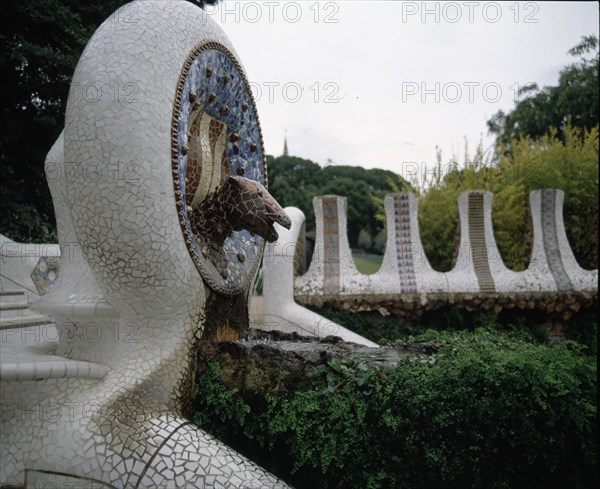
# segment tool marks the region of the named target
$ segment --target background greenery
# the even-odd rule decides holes
[[[443,165],[439,152],[436,172],[424,188],[418,189],[421,194],[419,205],[419,222],[423,246],[432,265],[437,270],[446,271],[451,270],[459,236],[457,197],[460,193],[467,190],[481,189],[493,191],[492,219],[495,235],[502,258],[507,266],[515,270],[522,270],[527,267],[533,238],[529,210],[529,193],[533,190],[545,188],[558,188],[564,191],[564,222],[569,242],[580,265],[590,269],[597,268],[598,192],[598,125],[588,130],[567,125],[562,130],[562,140],[558,135],[558,131],[552,127],[541,139],[522,138],[511,142],[511,152],[502,154],[493,164],[479,145],[473,155],[460,164],[454,159],[447,165]],[[382,209],[378,219],[383,219]]]
[[[363,242],[361,248],[368,250],[373,250],[377,236],[380,236],[375,251],[383,252],[385,242],[385,235],[382,223],[374,219],[378,207],[369,196],[374,195],[382,199],[390,190],[390,182],[397,187],[408,190],[409,186],[402,178],[388,170],[374,169],[369,170],[359,167],[338,165],[330,161],[323,166],[309,160],[291,156],[267,157],[267,164],[269,176],[269,190],[282,206],[296,206],[306,214],[306,226],[307,236],[314,238],[315,222],[313,200],[314,196],[335,195],[347,197],[348,211],[348,237],[351,247],[359,247],[359,238],[362,231],[370,240],[367,244]]]

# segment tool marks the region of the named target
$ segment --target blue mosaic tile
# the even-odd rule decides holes
[[[178,206],[184,232],[189,235],[188,242],[192,257],[202,275],[214,290],[230,295],[240,292],[248,285],[258,265],[264,244],[263,239],[245,230],[235,231],[225,241],[223,248],[227,257],[245,256],[245,260],[229,259],[227,266],[227,278],[222,276],[211,261],[203,255],[199,241],[194,234],[190,222],[190,204],[187,200],[190,171],[206,171],[207,164],[189,159],[189,136],[191,119],[203,117],[211,120],[210,126],[224,129],[226,146],[223,154],[214,154],[215,144],[211,145],[212,161],[217,163],[208,171],[221,173],[225,167],[229,175],[242,175],[246,178],[257,181],[266,186],[266,173],[262,137],[255,106],[249,86],[232,54],[226,48],[212,43],[208,49],[202,49],[195,56],[188,70],[184,75],[177,115],[177,160],[174,166],[178,171],[176,177],[176,189],[180,190]],[[212,141],[208,134],[204,134],[206,140]],[[220,160],[226,161],[226,165],[221,167]],[[206,151],[205,146],[201,146],[201,152]]]
[[[42,295],[46,294],[58,279],[60,267],[60,257],[47,257],[45,256],[40,258],[31,274],[31,278],[39,294]]]

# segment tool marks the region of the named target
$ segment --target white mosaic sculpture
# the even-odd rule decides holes
[[[285,210],[293,222],[290,231],[278,226],[279,239],[275,242],[267,245],[263,261],[263,273],[264,319],[262,328],[266,330],[277,330],[287,332],[296,332],[304,336],[314,336],[322,338],[331,335],[340,337],[344,340],[372,347],[378,347],[379,345],[327,319],[320,315],[301,306],[294,301],[294,258],[300,232],[306,218],[300,209],[288,206]]]
[[[469,191],[459,194],[458,203],[460,226],[460,243],[455,266],[451,271],[444,274],[448,285],[448,292],[463,293],[483,293],[506,292],[524,289],[519,284],[519,274],[509,270],[505,267],[494,237],[491,214],[492,210],[492,192]]]
[[[306,273],[296,279],[296,290],[302,294],[305,289],[310,295],[312,286],[316,286],[314,293],[354,295],[370,288],[370,282],[369,277],[358,272],[353,261],[347,235],[347,220],[343,218],[347,213],[347,201],[345,197],[330,196],[314,197],[313,202],[315,212],[317,232],[312,261]]]
[[[186,1],[149,1],[130,3],[104,22],[89,42],[74,73],[64,132],[48,155],[47,166],[63,170],[59,178],[50,179],[62,250],[60,278],[50,292],[32,304],[32,308],[54,319],[59,338],[35,342],[19,334],[11,348],[22,352],[13,368],[16,376],[2,378],[2,398],[0,483],[38,487],[44,484],[95,483],[100,487],[131,488],[203,487],[252,488],[287,487],[284,483],[191,424],[184,416],[194,377],[194,345],[204,333],[206,300],[218,290],[225,295],[245,297],[262,250],[262,240],[239,230],[225,245],[234,258],[228,272],[217,275],[214,265],[194,247],[184,193],[191,184],[184,169],[193,166],[194,138],[212,137],[209,129],[230,130],[220,153],[203,153],[205,174],[234,170],[260,182],[264,175],[262,146],[253,103],[243,102],[245,78],[227,36],[199,8]],[[204,97],[202,90],[212,83],[221,84],[202,100],[219,104],[214,114],[206,104],[206,130],[186,123],[202,116],[194,99]],[[231,132],[239,117],[245,117],[247,131]],[[97,90],[92,100],[89,86]],[[228,97],[229,108],[219,97]],[[210,75],[205,63],[213,63]],[[115,86],[123,96],[115,98]]]
[[[550,290],[565,291],[598,291],[598,270],[586,270],[581,268],[577,262],[568,241],[565,229],[563,215],[564,191],[555,189],[544,189],[530,192],[530,206],[533,224],[534,240],[530,264],[527,270],[522,273],[525,286],[528,290],[535,290],[538,286],[542,291],[544,284],[550,283]]]

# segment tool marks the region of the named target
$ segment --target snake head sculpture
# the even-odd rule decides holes
[[[225,207],[227,211],[227,219],[235,231],[245,229],[260,236],[270,243],[278,240],[278,235],[274,228],[275,222],[289,230],[291,226],[291,220],[279,204],[266,189],[263,185],[256,181],[240,176],[229,176],[225,186]]]

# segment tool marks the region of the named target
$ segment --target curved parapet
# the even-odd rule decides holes
[[[315,210],[316,230],[316,238],[312,261],[307,272],[296,280],[296,293],[301,294],[344,295],[361,294],[366,290],[370,290],[370,281],[369,277],[358,272],[353,261],[347,235],[347,198],[328,194],[328,196],[314,197],[313,204]]]
[[[334,322],[330,321],[318,314],[297,304],[294,299],[294,256],[305,217],[301,210],[293,207],[288,207],[284,209],[292,221],[290,231],[278,226],[277,230],[279,235],[278,241],[267,245],[263,262],[264,329],[271,329],[288,332],[297,332],[302,335],[316,336],[322,338],[329,335],[338,336],[347,341],[374,347],[378,345]]]
[[[530,264],[527,270],[521,273],[526,284],[526,290],[535,291],[592,291],[597,290],[598,278],[598,270],[589,271],[582,269],[577,262],[567,239],[563,217],[564,192],[557,189],[543,189],[530,192],[530,206],[533,225],[534,240]]]
[[[492,293],[513,291],[522,288],[522,279],[519,274],[506,268],[502,259],[494,236],[492,222],[492,193],[484,191],[469,191],[459,194],[458,203],[461,235],[457,261],[453,269],[445,274],[448,282],[448,291],[455,293]]]
[[[505,308],[538,308],[565,318],[581,307],[588,307],[597,293],[598,272],[585,270],[578,265],[566,238],[562,212],[563,192],[556,190],[533,191],[530,197],[535,241],[529,268],[521,273],[509,270],[503,262],[494,235],[492,221],[492,193],[479,190],[460,193],[458,200],[461,233],[457,260],[453,269],[445,274],[433,270],[424,252],[420,238],[418,220],[418,201],[414,195],[407,193],[387,195],[384,201],[387,221],[386,251],[379,272],[364,276],[344,264],[348,262],[349,249],[341,238],[345,233],[345,212],[343,226],[339,221],[341,197],[314,198],[321,215],[317,214],[317,244],[330,252],[325,254],[332,263],[313,260],[307,274],[296,280],[295,297],[300,303],[320,307],[328,304],[345,311],[377,311],[385,315],[391,313],[417,324],[423,312],[450,304],[471,309],[480,307],[497,312]],[[330,212],[324,214],[323,207],[329,203]]]
[[[447,285],[445,275],[432,269],[423,248],[420,236],[418,217],[418,200],[413,193],[398,193],[385,195],[384,203],[388,233],[384,257],[379,271],[371,276],[371,290],[375,293],[385,294],[396,293],[406,294],[429,293],[441,293],[447,291]]]

